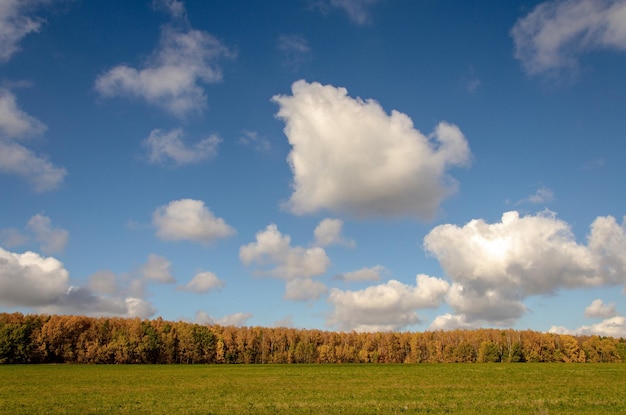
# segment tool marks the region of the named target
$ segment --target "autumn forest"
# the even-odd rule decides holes
[[[229,364],[302,363],[423,363],[491,362],[626,362],[626,340],[607,337],[591,336],[578,336],[507,329],[488,329],[416,332],[382,332],[374,333],[336,332],[290,328],[242,327],[203,325],[180,321],[172,322],[161,319],[147,320],[123,318],[52,315],[24,315],[20,313],[0,313],[0,363],[169,364],[195,364],[206,363]]]

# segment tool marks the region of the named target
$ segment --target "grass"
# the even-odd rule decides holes
[[[311,365],[137,365],[103,366],[71,365],[14,365],[0,366],[0,414],[87,414],[104,413],[129,414],[417,414],[626,414],[626,364],[526,364]]]

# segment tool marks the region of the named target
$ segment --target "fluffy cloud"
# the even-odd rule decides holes
[[[57,227],[53,227],[49,217],[38,214],[31,218],[27,224],[27,229],[34,233],[36,240],[42,243],[41,250],[46,254],[61,252],[64,250],[69,238],[69,233],[67,230]]]
[[[582,326],[574,330],[570,330],[564,327],[558,326],[552,326],[548,332],[563,334],[584,335],[595,335],[612,337],[617,338],[626,337],[626,317],[620,316],[615,316],[604,320],[596,324],[586,326]]]
[[[584,316],[592,318],[611,318],[616,316],[617,314],[614,303],[608,304],[604,304],[601,299],[596,299],[585,309]]]
[[[157,230],[156,234],[160,239],[173,241],[186,240],[207,243],[219,238],[229,237],[235,234],[235,230],[230,226],[221,218],[215,217],[213,213],[208,209],[202,201],[190,199],[183,199],[174,201],[166,205],[158,207],[153,214],[153,223]]]
[[[268,264],[274,267],[260,273],[288,280],[296,278],[308,278],[325,273],[330,261],[323,248],[317,247],[307,249],[299,246],[291,247],[291,237],[280,232],[275,224],[269,224],[264,231],[256,233],[256,242],[240,247],[240,259],[246,264],[256,263],[260,265]]]
[[[305,248],[298,246],[292,248],[290,235],[282,235],[275,224],[269,224],[264,231],[256,233],[256,242],[251,243],[240,247],[239,256],[244,265],[254,263],[263,268],[255,273],[259,275],[267,275],[282,279],[287,281],[287,290],[285,297],[289,299],[299,300],[314,299],[318,298],[325,290],[321,283],[310,280],[310,278],[325,273],[330,261],[322,247]],[[302,280],[297,282],[298,278]]]
[[[62,182],[67,173],[64,168],[57,167],[50,163],[45,156],[40,156],[20,144],[16,140],[38,135],[46,131],[46,126],[39,121],[20,110],[17,106],[15,96],[8,90],[0,89],[0,173],[17,175],[31,182],[37,192],[42,192],[57,188]],[[0,15],[2,11],[0,6]]]
[[[433,308],[438,306],[449,289],[449,284],[441,279],[421,274],[416,277],[416,286],[410,286],[395,280],[391,280],[384,284],[369,287],[359,291],[343,291],[335,288],[331,289],[328,300],[334,309],[328,319],[328,324],[342,330],[371,331],[393,331],[418,323],[419,318],[415,310],[423,308]]]
[[[515,211],[504,213],[500,223],[489,224],[481,220],[473,220],[462,227],[454,225],[442,225],[435,228],[424,238],[424,248],[437,258],[446,274],[454,281],[447,295],[447,301],[458,314],[457,319],[440,319],[436,324],[443,324],[447,321],[457,328],[459,322],[472,325],[481,322],[488,324],[509,325],[526,312],[526,307],[523,302],[528,296],[554,294],[559,290],[590,286],[624,284],[626,265],[626,231],[611,217],[598,217],[592,225],[587,245],[577,243],[568,224],[556,218],[556,214],[548,211],[522,217]]]
[[[428,138],[413,127],[412,121],[408,116],[395,110],[389,116],[376,101],[350,98],[346,89],[301,80],[292,84],[292,96],[274,96],[272,100],[280,106],[277,116],[285,122],[285,133],[292,147],[288,159],[293,175],[293,194],[285,206],[295,214],[306,214],[325,209],[355,217],[381,217],[410,216],[428,219],[433,217],[443,199],[456,190],[456,183],[445,173],[448,167],[466,164],[470,157],[468,145],[461,131],[454,125],[440,123]]]
[[[218,136],[212,135],[190,146],[183,141],[184,132],[181,128],[165,132],[159,129],[152,130],[148,137],[142,142],[148,151],[147,157],[150,162],[156,164],[165,164],[172,163],[176,165],[194,164],[217,156],[217,148],[221,140]]]
[[[63,181],[67,173],[66,169],[61,167],[57,167],[50,163],[45,156],[41,156],[34,153],[20,144],[8,142],[4,142],[0,139],[0,172],[19,176],[29,181],[33,186],[35,191],[42,192],[56,189]]]
[[[37,312],[46,313],[100,315],[119,315],[132,317],[136,316],[146,318],[154,314],[154,308],[145,300],[138,298],[124,298],[117,296],[102,296],[94,293],[90,288],[71,286],[68,272],[60,261],[52,257],[43,257],[33,252],[26,252],[22,254],[9,252],[0,248],[0,306],[9,307],[33,307]]]
[[[194,278],[185,285],[180,287],[181,290],[188,291],[196,293],[205,293],[221,288],[225,285],[224,281],[220,280],[214,273],[206,271],[195,274]]]
[[[339,274],[332,278],[339,280],[351,282],[362,281],[379,281],[381,278],[381,274],[385,274],[389,272],[383,266],[377,265],[370,268],[364,268],[354,271]]]
[[[437,331],[438,330],[447,330],[464,329],[466,330],[479,328],[481,325],[474,323],[468,323],[466,320],[465,315],[455,315],[448,313],[441,315],[437,316],[430,325],[429,330]]]
[[[0,230],[0,243],[7,247],[15,247],[29,243],[33,239],[41,244],[40,248],[42,252],[49,254],[61,252],[64,250],[69,238],[69,232],[59,227],[53,227],[50,218],[41,214],[37,214],[29,219],[26,228],[32,236],[22,233],[16,229],[6,229]]]
[[[322,283],[309,278],[305,278],[303,279],[294,279],[287,281],[284,298],[289,300],[298,301],[316,300],[328,292],[328,288]]]
[[[163,26],[161,34],[161,38],[157,49],[140,70],[126,65],[116,66],[97,78],[95,88],[103,97],[127,97],[143,99],[148,103],[162,108],[178,117],[183,117],[190,112],[206,107],[206,97],[201,83],[216,83],[222,80],[221,68],[218,63],[223,58],[233,56],[231,52],[215,38],[208,33],[196,30],[181,31],[170,26]],[[173,4],[179,2],[167,2]]]
[[[588,51],[598,49],[609,49],[626,50],[626,3],[622,0],[570,0],[568,1],[550,1],[539,4],[532,12],[517,22],[511,31],[515,45],[515,57],[520,60],[529,74],[537,74],[542,72],[567,68],[575,69],[580,55]]]
[[[172,283],[176,281],[174,277],[171,274],[171,262],[165,258],[154,254],[150,254],[146,263],[141,268],[141,274],[145,279],[163,283]]]
[[[596,218],[591,226],[591,230],[588,240],[588,246],[593,254],[596,264],[597,273],[605,284],[624,284],[626,289],[626,230],[625,219],[620,226],[614,217],[610,216]]]
[[[35,118],[22,111],[17,105],[15,96],[9,91],[5,89],[0,89],[0,136],[6,136],[14,138],[21,138],[35,136],[42,134],[47,128],[45,125]]]
[[[222,318],[216,319],[210,316],[204,311],[197,311],[195,318],[196,323],[201,324],[207,324],[211,325],[215,324],[223,326],[244,326],[249,319],[254,316],[250,313],[236,313],[224,316]]]
[[[69,274],[61,262],[51,257],[43,257],[33,252],[26,252],[22,254],[13,253],[0,248],[0,303],[11,306],[26,306],[31,307],[42,306],[54,302],[66,293],[69,287]]]
[[[314,230],[315,242],[315,246],[324,247],[331,245],[343,245],[352,248],[356,245],[354,241],[346,238],[341,235],[343,225],[343,221],[336,219],[324,218]]]

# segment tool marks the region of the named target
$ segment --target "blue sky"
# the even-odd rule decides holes
[[[456,2],[439,0],[159,1],[1,0],[0,11],[0,311],[131,316],[210,323],[369,331],[504,327],[584,334],[626,336],[626,241],[624,185],[626,144],[626,2],[597,0]]]

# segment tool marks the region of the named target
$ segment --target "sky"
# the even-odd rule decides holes
[[[626,337],[626,135],[626,0],[495,1],[407,0],[184,0],[0,0],[0,312],[44,313],[157,318],[223,325],[281,327],[344,331],[423,331],[489,327]]]

